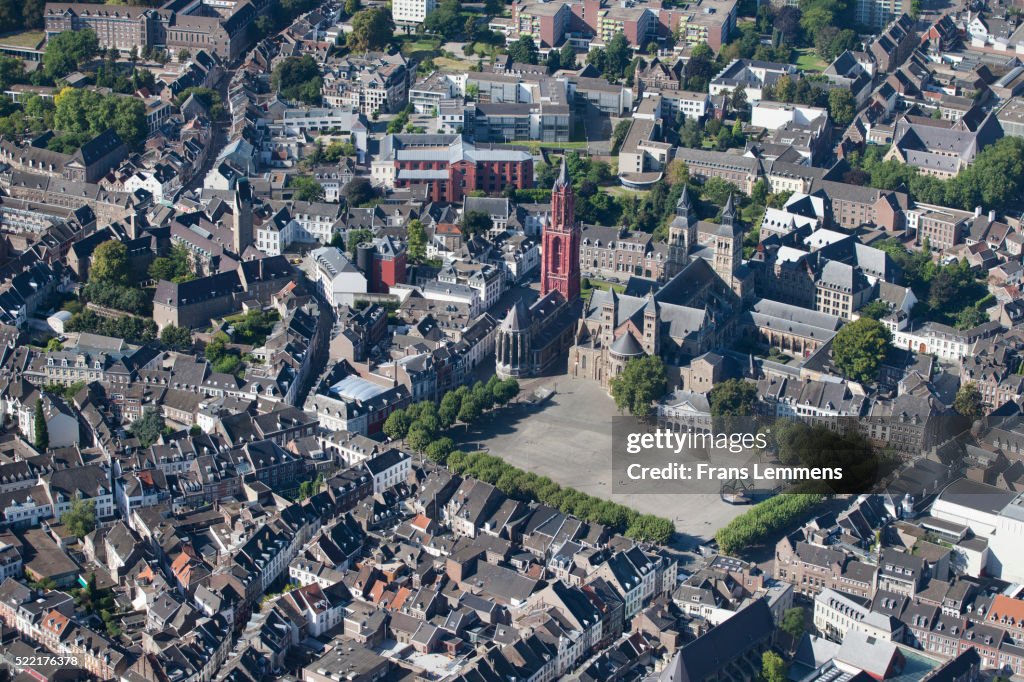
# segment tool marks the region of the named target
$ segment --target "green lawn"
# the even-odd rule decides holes
[[[798,68],[805,72],[815,72],[820,73],[829,65],[816,54],[812,48],[802,48],[795,51],[797,58],[795,63]]]
[[[583,278],[581,289],[581,296],[588,296],[594,289],[607,290],[612,289],[617,293],[621,293],[625,290],[625,286],[621,284],[615,284],[592,278]],[[585,286],[588,282],[590,286]]]
[[[0,38],[0,44],[26,48],[37,48],[42,42],[45,34],[41,31],[27,31],[10,35]]]
[[[511,144],[527,146],[535,153],[544,148],[548,149],[585,150],[589,142],[585,141],[555,142],[527,141],[516,142]]]
[[[437,51],[440,49],[441,41],[434,39],[421,39],[411,42],[407,42],[403,44],[401,50],[403,54],[410,54],[416,52],[424,52]]]
[[[470,70],[477,62],[475,59],[472,61],[447,58],[448,57],[434,57],[433,61],[436,67],[441,71],[458,72],[465,72]]]

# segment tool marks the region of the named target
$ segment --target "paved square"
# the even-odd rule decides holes
[[[611,493],[612,418],[619,414],[612,400],[597,382],[574,379],[563,375],[522,381],[524,396],[541,387],[555,389],[555,394],[540,407],[519,404],[496,412],[468,431],[457,432],[455,436],[464,450],[483,449],[524,470],[547,476],[560,484],[649,513],[672,518],[679,532],[696,540],[710,539],[717,530],[747,509],[724,503],[717,495],[675,494],[624,495]]]

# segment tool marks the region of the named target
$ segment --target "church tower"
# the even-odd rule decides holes
[[[666,279],[670,279],[680,272],[689,261],[689,255],[694,249],[697,242],[697,221],[686,186],[685,185],[676,207],[676,215],[669,227],[668,244],[668,257],[666,265]]]
[[[551,216],[543,231],[542,242],[541,295],[557,290],[562,294],[566,301],[572,302],[578,298],[580,293],[580,255],[581,231],[575,219],[573,190],[569,180],[566,162],[563,156],[559,175],[553,186]]]
[[[247,178],[240,178],[237,183],[232,203],[233,235],[233,249],[240,260],[245,250],[254,243],[253,236],[253,225],[252,216],[253,210],[252,191]]]
[[[716,232],[715,241],[714,269],[719,276],[728,286],[733,287],[734,276],[742,260],[741,241],[742,233],[736,222],[735,207],[733,197],[731,193],[722,213],[721,223]]]

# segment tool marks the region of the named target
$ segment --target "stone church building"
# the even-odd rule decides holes
[[[743,309],[742,302],[753,295],[754,276],[742,259],[742,235],[732,197],[727,202],[710,248],[699,247],[697,239],[698,224],[688,193],[684,190],[677,205],[675,218],[669,228],[669,260],[665,268],[670,279],[659,289],[644,296],[619,294],[614,291],[594,291],[583,312],[570,353],[568,370],[571,376],[599,381],[607,389],[612,378],[619,374],[630,359],[647,355],[660,355],[668,366],[679,368],[691,358],[723,345],[735,329]]]

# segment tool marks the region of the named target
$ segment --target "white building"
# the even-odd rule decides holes
[[[835,641],[842,641],[849,630],[858,631],[882,641],[894,641],[894,619],[887,615],[872,611],[868,605],[857,599],[845,594],[826,588],[814,597],[814,624],[819,633]]]
[[[373,478],[374,495],[380,493],[406,480],[411,469],[411,458],[409,454],[402,452],[396,448],[392,448],[382,453],[364,461],[363,465]]]
[[[987,540],[989,553],[987,563],[983,568],[986,574],[1010,582],[1024,582],[1024,494],[1009,492],[997,487],[965,479],[959,479],[948,486],[942,491],[931,507],[931,516],[942,520],[966,526],[979,538]]]
[[[771,130],[776,130],[790,124],[805,126],[811,125],[817,121],[827,119],[827,111],[823,108],[776,102],[760,102],[752,107],[751,120],[751,126],[762,127]]]
[[[393,0],[392,5],[392,9],[393,21],[397,24],[412,24],[417,25],[423,23],[427,15],[437,7],[437,0]]]
[[[368,292],[366,278],[345,256],[338,248],[327,246],[312,251],[309,255],[313,266],[310,274],[325,299],[336,308],[341,306],[354,304],[355,294]]]

